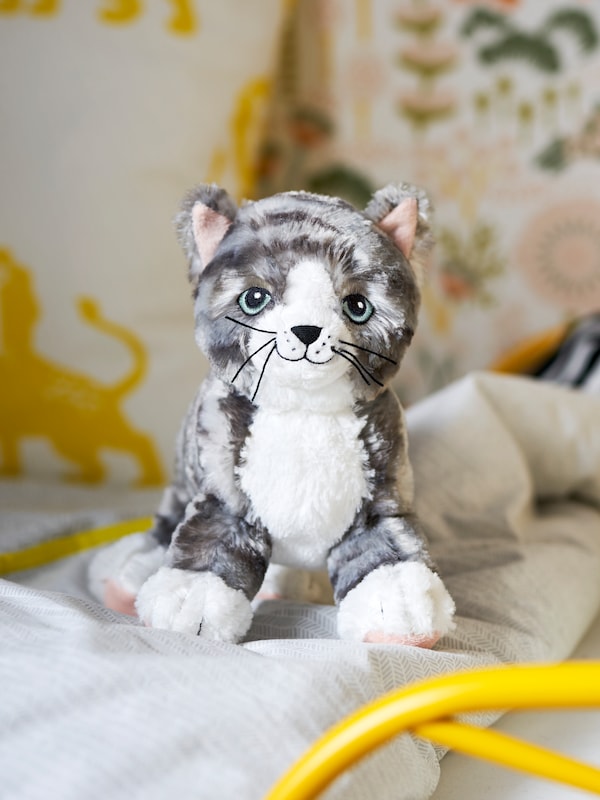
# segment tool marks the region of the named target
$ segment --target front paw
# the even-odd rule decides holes
[[[242,591],[230,588],[221,578],[210,572],[199,572],[163,567],[144,583],[137,596],[136,607],[139,616],[148,626],[182,632],[215,641],[237,642],[245,635],[252,621],[252,609],[249,601]]]
[[[438,639],[454,628],[453,618],[455,606],[441,579],[425,565],[419,562],[403,562],[377,568],[363,579],[339,604],[338,619],[338,632],[342,638],[373,642],[393,643],[425,647],[432,647]]]

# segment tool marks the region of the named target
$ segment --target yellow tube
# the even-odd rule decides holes
[[[267,796],[266,800],[310,800],[324,790],[337,776],[363,756],[400,733],[417,729],[426,723],[450,717],[455,714],[479,710],[495,710],[600,706],[600,663],[572,663],[558,665],[505,667],[460,673],[433,679],[393,692],[364,707],[327,732],[283,777]]]
[[[600,794],[600,770],[560,754],[499,732],[452,721],[426,723],[417,727],[414,732],[417,735],[457,751],[540,777],[549,779]]]
[[[70,556],[87,549],[109,543],[134,532],[142,532],[149,529],[153,522],[152,518],[143,518],[127,520],[91,530],[77,532],[66,536],[46,541],[18,551],[0,553],[0,575],[36,568],[56,560]]]

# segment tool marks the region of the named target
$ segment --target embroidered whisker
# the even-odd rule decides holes
[[[375,351],[343,340],[338,340],[341,344],[352,347],[376,356],[393,364],[397,365],[398,362],[382,354]]]
[[[355,355],[345,350],[334,350],[339,354],[348,359],[359,371],[363,377],[368,376],[373,382],[382,387],[384,384],[374,377],[374,375],[359,361]]]
[[[244,367],[262,350],[270,344],[274,342],[276,338],[271,338],[264,344],[252,353],[250,355],[241,365],[232,379],[232,384],[237,379]]]
[[[250,329],[259,332],[274,335],[278,332],[273,331],[261,329],[235,319],[235,318],[229,316],[225,316],[225,320],[226,319],[239,325]]]
[[[272,348],[268,354],[261,371],[256,388],[252,397],[252,402],[254,402],[257,394],[269,360],[276,349],[276,343]]]
[[[370,385],[370,382],[366,376],[363,372],[359,363],[349,357],[352,354],[347,353],[347,351],[338,350],[332,347],[332,351],[346,360],[356,369],[367,385]]]

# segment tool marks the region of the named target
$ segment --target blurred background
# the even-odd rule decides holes
[[[472,370],[486,368],[517,344],[600,307],[600,6],[591,0],[445,0],[125,0],[0,0],[0,473],[19,479],[29,475],[86,483],[160,484],[167,478],[179,420],[207,368],[195,344],[185,261],[175,240],[172,220],[183,194],[199,181],[216,181],[240,200],[297,188],[342,196],[362,208],[374,190],[389,182],[406,180],[426,187],[435,203],[437,246],[430,264],[420,325],[395,387],[408,405]]]

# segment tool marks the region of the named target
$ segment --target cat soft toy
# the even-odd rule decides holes
[[[414,334],[419,303],[418,274],[432,242],[429,223],[430,204],[424,192],[404,183],[379,190],[362,213],[340,199],[301,192],[284,193],[237,207],[227,193],[216,185],[202,185],[189,194],[177,218],[178,236],[189,260],[189,277],[193,288],[196,339],[212,367],[190,408],[178,438],[174,483],[166,490],[151,533],[131,536],[99,555],[91,569],[92,582],[110,607],[125,610],[133,606],[145,624],[229,642],[240,641],[253,620],[251,602],[262,586],[269,564],[328,571],[338,612],[339,635],[351,639],[430,646],[453,627],[454,605],[432,563],[413,508],[412,482],[402,410],[389,385]],[[285,595],[285,570],[280,569],[268,585],[270,594]]]

